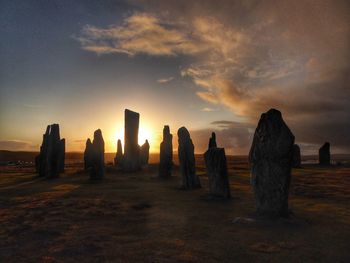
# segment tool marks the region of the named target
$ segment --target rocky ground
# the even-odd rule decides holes
[[[50,180],[42,180],[37,178],[31,165],[0,166],[0,262],[199,262],[350,262],[350,166],[344,165],[325,168],[309,164],[293,171],[290,199],[291,217],[286,219],[272,220],[257,218],[254,214],[254,201],[249,179],[249,171],[246,158],[228,157],[232,199],[225,201],[212,199],[208,194],[208,182],[206,177],[202,157],[197,158],[197,169],[203,188],[198,190],[188,191],[180,190],[180,179],[176,167],[173,178],[169,180],[161,180],[157,178],[157,165],[151,164],[139,173],[123,173],[108,165],[105,179],[101,182],[91,182],[82,168],[82,163],[71,161],[61,178]]]

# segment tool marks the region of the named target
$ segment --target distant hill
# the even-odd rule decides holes
[[[0,162],[19,162],[17,161],[26,162],[33,162],[34,164],[35,157],[39,152],[18,151],[14,151],[0,150]],[[66,152],[66,163],[72,163],[83,162],[83,152]],[[340,161],[341,162],[350,162],[350,154],[332,154],[332,160],[336,162]],[[314,163],[318,161],[318,156],[314,155],[310,155],[306,156],[302,156],[302,161],[307,162]],[[159,162],[159,153],[151,153],[149,161],[151,163],[155,163]],[[115,156],[115,153],[105,153],[105,163],[112,162]],[[238,159],[245,162],[248,160],[248,156],[230,156],[230,158]],[[174,153],[174,162],[177,163],[177,153]],[[199,158],[202,154],[196,154]]]

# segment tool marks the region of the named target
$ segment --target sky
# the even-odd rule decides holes
[[[208,0],[196,1],[138,0],[122,1],[102,0],[88,1],[0,0],[0,149],[38,151],[47,125],[53,123],[60,123],[61,137],[66,138],[66,151],[83,151],[86,139],[98,128],[102,130],[107,152],[116,152],[116,141],[123,138],[124,108],[140,112],[140,145],[148,138],[153,152],[158,152],[163,126],[168,124],[174,136],[174,146],[177,146],[176,130],[184,125],[190,131],[197,153],[205,152],[211,132],[216,131],[218,144],[229,154],[247,154],[260,114],[272,108],[279,109],[301,148],[303,154],[316,154],[318,149],[325,141],[330,141],[332,153],[350,153],[350,2],[345,0],[263,1]]]

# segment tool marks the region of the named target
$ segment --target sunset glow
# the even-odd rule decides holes
[[[146,125],[143,125],[139,127],[139,132],[138,141],[140,146],[144,143],[146,139],[147,139],[150,145],[150,152],[159,152],[159,147],[160,141],[158,137],[157,136],[157,132]],[[124,146],[124,127],[120,127],[115,134],[114,138],[112,139],[113,145],[109,145],[108,148],[113,148],[115,149],[111,151],[116,151],[116,147],[118,139],[120,139],[122,143],[123,148]]]

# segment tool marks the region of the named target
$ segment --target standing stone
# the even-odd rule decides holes
[[[300,148],[298,144],[294,144],[293,147],[293,167],[296,168],[300,168],[301,166],[301,155]]]
[[[172,140],[173,136],[170,132],[170,128],[166,125],[163,129],[163,140],[160,145],[160,154],[159,173],[159,177],[163,178],[167,178],[171,176],[171,172],[173,164],[173,151]]]
[[[178,138],[178,153],[180,168],[180,172],[182,176],[182,185],[184,189],[191,189],[200,188],[201,186],[199,178],[196,174],[195,165],[194,146],[191,139],[188,131],[185,127],[181,127],[177,132]]]
[[[282,118],[281,112],[275,109],[271,109],[267,112],[262,114],[254,135],[253,142],[250,150],[249,157],[251,168],[251,181],[254,191],[257,210],[257,213],[272,216],[288,216],[288,198],[291,175],[291,170],[293,159],[293,154],[294,136]]]
[[[140,159],[141,165],[145,165],[148,164],[149,158],[149,152],[150,146],[148,140],[146,140],[144,144],[140,147]]]
[[[43,136],[43,140],[42,144],[40,148],[40,153],[35,159],[36,165],[36,169],[40,177],[53,178],[59,177],[59,173],[64,171],[65,142],[65,139],[60,140],[59,125],[57,124],[51,124],[53,125],[48,125],[45,133]]]
[[[99,129],[94,132],[94,138],[92,143],[91,158],[91,160],[90,179],[96,180],[103,179],[104,175],[104,141],[102,135],[102,133],[100,129]]]
[[[60,166],[59,170],[61,173],[64,172],[65,160],[65,139],[61,139],[60,141],[59,156],[60,160],[59,158],[59,168]]]
[[[216,136],[215,132],[212,132],[211,138],[209,140],[208,149],[212,148],[216,148],[217,146],[216,140]]]
[[[125,131],[124,140],[125,138],[124,146],[123,169],[126,171],[136,171],[141,168],[140,163],[140,148],[138,144],[139,119],[139,113],[134,112],[127,109],[125,111]]]
[[[230,198],[230,190],[228,177],[226,157],[224,148],[211,147],[205,152],[204,156],[206,168],[206,172],[208,176],[209,180],[209,184],[210,192],[212,195],[221,197],[226,198]]]
[[[121,141],[122,140],[118,139],[117,146],[117,150],[116,155],[114,159],[114,163],[116,167],[117,166],[122,167],[123,153]]]
[[[330,144],[329,142],[325,142],[323,146],[319,149],[319,164],[322,165],[330,165]]]
[[[84,169],[86,170],[91,167],[92,167],[92,144],[90,138],[88,138],[86,142],[86,145],[84,153]]]

